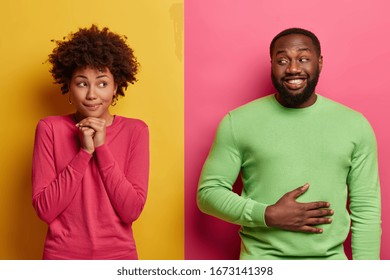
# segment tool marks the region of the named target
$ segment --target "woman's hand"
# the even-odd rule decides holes
[[[86,151],[92,155],[95,149],[93,137],[94,137],[95,132],[92,128],[88,127],[79,126],[79,124],[76,125],[79,127],[79,134],[81,147]]]
[[[92,117],[87,117],[78,123],[77,125],[80,131],[81,143],[83,149],[92,154],[94,152],[95,148],[100,146],[105,143],[106,135],[106,121],[103,119]]]

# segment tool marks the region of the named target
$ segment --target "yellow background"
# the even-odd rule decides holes
[[[59,115],[74,112],[66,95],[62,96],[58,85],[54,85],[48,69],[47,57],[54,47],[53,39],[60,39],[71,32],[77,31],[79,27],[88,27],[93,23],[100,27],[107,26],[110,30],[128,36],[128,42],[134,50],[141,67],[137,84],[129,86],[126,94],[111,111],[115,114],[142,119],[149,125],[151,141],[151,169],[148,199],[141,217],[134,223],[135,237],[140,259],[183,259],[184,255],[184,140],[183,23],[183,0],[113,0],[109,1],[89,0],[63,0],[59,1],[45,0],[3,0],[0,13],[0,60],[1,118],[3,122],[1,131],[0,190],[0,259],[41,259],[47,226],[36,215],[31,205],[31,162],[35,128],[39,119],[49,115]]]

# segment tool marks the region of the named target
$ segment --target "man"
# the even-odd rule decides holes
[[[315,93],[315,89],[323,64],[320,44],[317,37],[311,32],[303,29],[293,28],[282,31],[274,38],[270,46],[272,81],[278,93],[253,101],[230,112],[220,123],[212,148],[203,168],[198,189],[198,206],[204,212],[229,222],[241,225],[241,259],[346,259],[342,244],[352,228],[352,253],[354,259],[379,259],[381,228],[380,223],[380,197],[375,136],[367,120],[359,113]],[[232,186],[240,172],[244,185],[241,197],[232,191]],[[348,196],[350,201],[348,212],[347,205]]]

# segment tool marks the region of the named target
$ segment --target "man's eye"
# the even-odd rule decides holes
[[[278,64],[283,65],[287,64],[289,62],[285,59],[280,59],[279,61],[278,59]]]
[[[307,62],[310,60],[307,58],[302,58],[301,57],[300,62]]]

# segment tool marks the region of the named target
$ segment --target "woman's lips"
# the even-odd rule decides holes
[[[84,104],[84,105],[88,110],[95,111],[98,109],[99,109],[99,108],[101,104]]]

